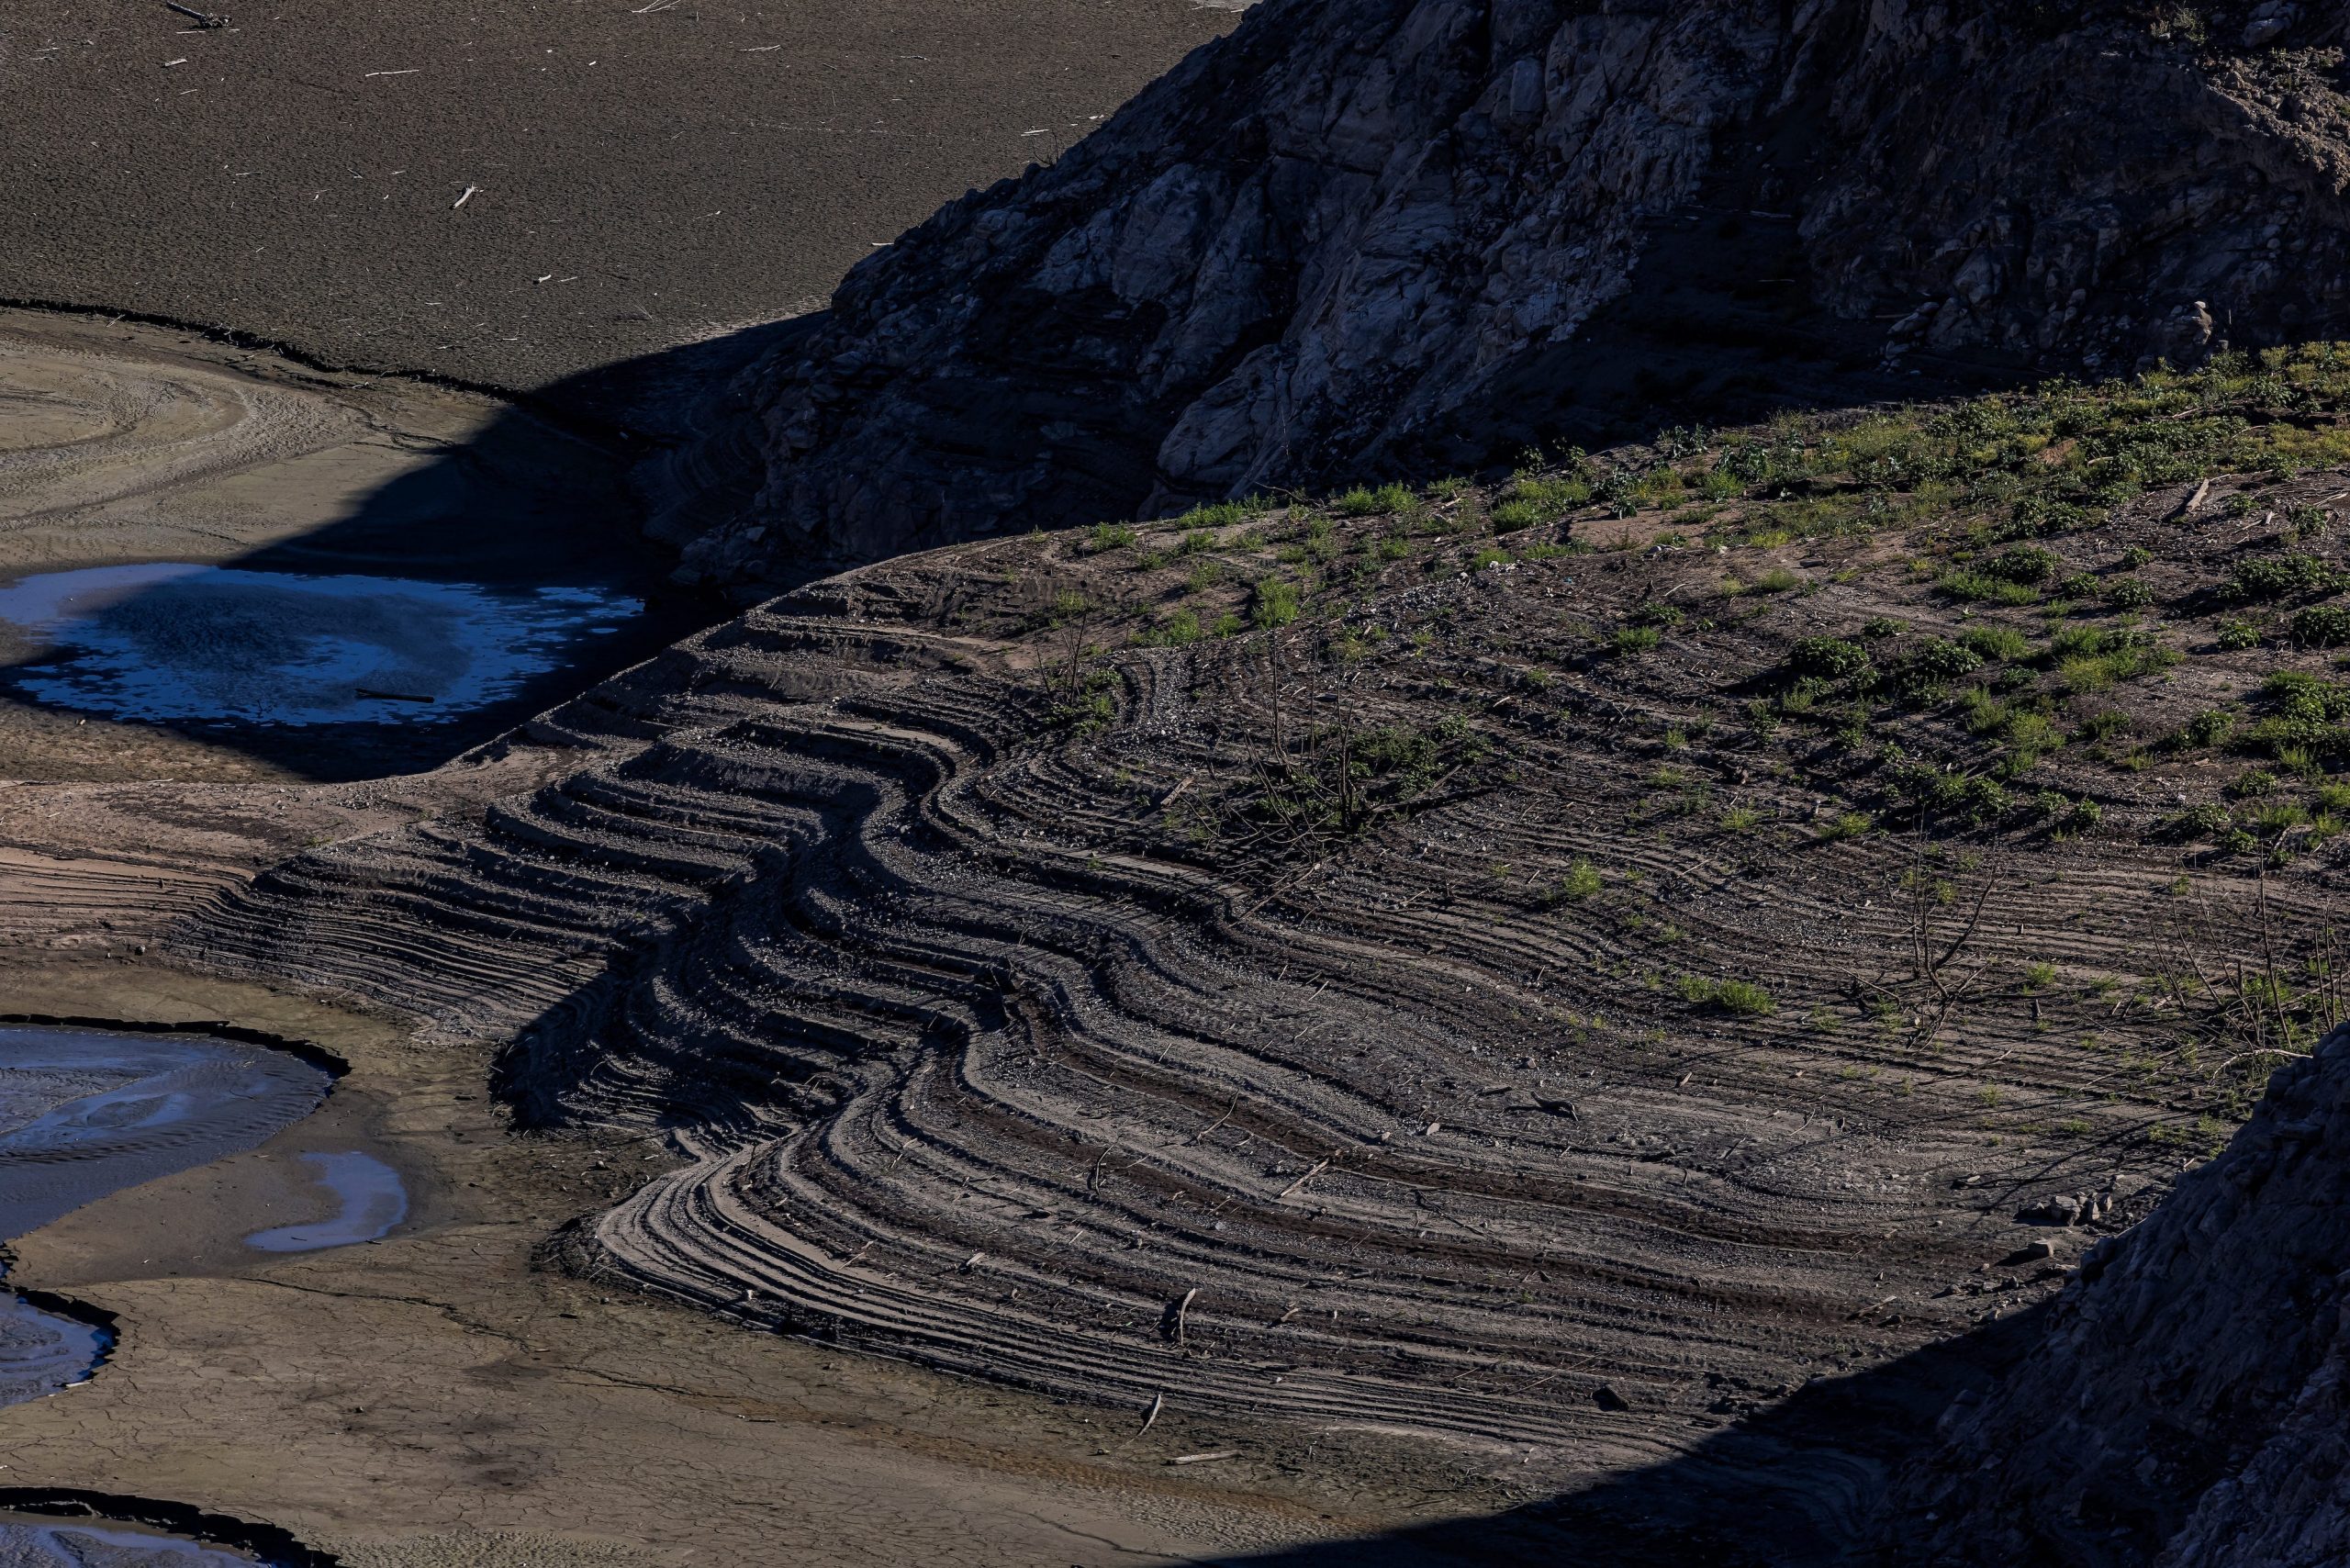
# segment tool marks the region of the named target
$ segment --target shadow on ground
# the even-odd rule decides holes
[[[1673,1461],[1606,1479],[1495,1515],[1255,1554],[1203,1560],[1220,1568],[1901,1568],[1872,1545],[1871,1537],[1891,1478],[1905,1460],[1934,1440],[1936,1424],[1955,1401],[1982,1394],[2024,1356],[2045,1332],[2048,1308],[2031,1308],[1869,1371],[1816,1379],[1777,1405],[1739,1417]]]
[[[61,609],[75,591],[73,642],[24,648],[0,666],[0,700],[78,717],[129,744],[133,730],[165,731],[317,781],[414,773],[438,765],[730,612],[722,599],[674,584],[675,551],[647,538],[631,476],[647,456],[686,442],[701,403],[789,322],[610,365],[503,410],[476,434],[356,499],[322,526],[200,569],[132,561],[73,573],[31,573],[0,599],[24,613]],[[113,743],[94,728],[84,732],[100,750]]]

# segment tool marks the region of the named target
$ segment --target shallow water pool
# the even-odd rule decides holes
[[[264,1560],[240,1551],[136,1526],[110,1521],[58,1519],[0,1513],[0,1568],[254,1568]]]
[[[357,575],[316,576],[166,562],[95,567],[35,575],[0,586],[0,637],[16,663],[5,683],[26,700],[118,719],[294,726],[359,722],[414,724],[453,718],[512,695],[527,681],[569,662],[583,643],[615,633],[644,610],[642,600],[596,588],[557,587],[509,591],[473,585]]]
[[[283,1252],[308,1251],[352,1245],[380,1238],[406,1219],[408,1205],[404,1183],[396,1170],[369,1155],[355,1151],[307,1152],[300,1158],[314,1170],[316,1182],[334,1197],[338,1212],[328,1220],[274,1227],[248,1237],[245,1244],[259,1250]]]
[[[215,1039],[38,1026],[0,1026],[0,1240],[19,1237],[106,1193],[257,1146],[319,1106],[331,1081],[327,1070],[284,1051]],[[110,1342],[104,1329],[39,1307],[7,1291],[0,1306],[0,1405],[38,1397],[87,1379]]]

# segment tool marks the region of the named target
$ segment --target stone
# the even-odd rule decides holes
[[[699,456],[663,462],[752,505],[699,507],[689,493],[656,497],[656,534],[767,529],[759,550],[688,549],[688,564],[718,583],[782,586],[837,566],[961,539],[1178,511],[1199,500],[1509,462],[1528,445],[1638,437],[1662,425],[1759,417],[1776,406],[1937,396],[2014,371],[2200,361],[2217,345],[2216,317],[2241,345],[2300,335],[2350,336],[2350,293],[2312,285],[2350,272],[2349,147],[2340,120],[2299,126],[2266,107],[2242,70],[2182,37],[2156,37],[2126,7],[2015,7],[1746,0],[1594,6],[1538,0],[1259,0],[1232,34],[1198,50],[1053,164],[965,196],[850,270],[825,313],[800,323],[712,402]],[[2292,24],[2290,6],[2253,12],[2258,35]]]
[[[2167,1199],[2127,1235],[2098,1243],[2048,1314],[2030,1351],[1987,1396],[1944,1412],[1934,1448],[1905,1465],[1880,1506],[1870,1562],[1930,1562],[1962,1568],[2049,1561],[2093,1568],[2254,1568],[2340,1561],[2350,1533],[2350,1275],[2340,1265],[2350,1253],[2350,1158],[2309,1133],[2350,1112],[2350,1026],[2277,1071],[2254,1116],[2219,1157],[2183,1174]]]
[[[2272,0],[2254,11],[2242,35],[2244,48],[2259,49],[2276,41],[2288,32],[2298,19],[2298,7],[2288,4],[2277,4]]]

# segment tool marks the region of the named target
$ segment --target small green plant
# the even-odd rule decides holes
[[[2098,742],[2129,728],[2130,721],[2128,714],[2118,710],[2105,710],[2093,713],[2081,722],[2079,737],[2091,742]]]
[[[1986,662],[2020,663],[2031,657],[2034,649],[2024,633],[2009,627],[1986,624],[1968,628],[1960,637],[1961,644]]]
[[[1594,897],[1602,890],[1602,874],[1586,859],[1577,859],[1572,865],[1559,886],[1564,899],[1579,902]]]
[[[1773,566],[1756,575],[1751,583],[1752,589],[1761,594],[1772,595],[1788,592],[1801,586],[1802,579],[1792,570],[1780,566]]]
[[[1765,988],[1748,981],[1730,979],[1712,980],[1698,975],[1684,975],[1678,982],[1679,994],[1693,1005],[1710,1007],[1737,1017],[1749,1018],[1766,1016],[1775,1012],[1775,1000]]]
[[[2020,584],[2036,584],[2047,581],[2056,574],[2061,563],[2051,552],[2037,546],[2025,545],[2007,550],[1986,563],[1982,569],[1985,575],[1996,579]]]
[[[1285,578],[1270,576],[1258,579],[1251,591],[1250,620],[1258,628],[1270,630],[1295,622],[1300,613],[1300,596],[1297,585]]]
[[[1404,510],[1413,504],[1412,493],[1403,485],[1391,483],[1373,488],[1358,487],[1338,497],[1334,504],[1340,514],[1351,517],[1362,517],[1392,514]]]
[[[2291,622],[2291,633],[2295,643],[2305,647],[2329,647],[2350,644],[2350,606],[2322,605],[2300,610]]]
[[[1789,669],[1795,676],[1830,681],[1853,678],[1870,666],[1868,650],[1854,643],[1832,637],[1816,636],[1799,639],[1790,650],[1786,662]]]
[[[2289,554],[2245,560],[2235,566],[2229,588],[2230,596],[2244,601],[2268,601],[2297,596],[2337,591],[2346,584],[2344,574],[2323,562],[2306,554]]]
[[[1937,589],[1947,597],[1962,602],[1992,602],[2011,605],[2022,605],[2036,602],[2040,596],[2036,586],[1995,577],[1981,571],[1953,570],[1942,575],[1936,581]]]
[[[1137,536],[1136,530],[1126,524],[1103,521],[1094,525],[1086,541],[1089,551],[1094,554],[1131,547],[1136,543]]]
[[[2110,580],[2105,586],[2103,597],[2108,604],[2117,609],[2139,609],[2153,605],[2155,598],[2152,587],[2135,577],[2121,577]]]
[[[1870,818],[1859,812],[1846,811],[1830,816],[1818,829],[1818,837],[1823,841],[1833,842],[1853,839],[1864,834],[1873,824]]]
[[[1741,836],[1751,833],[1762,823],[1763,814],[1754,807],[1736,806],[1724,812],[1720,819],[1721,829],[1726,833]]]
[[[2052,961],[2036,960],[2025,963],[2022,972],[2022,988],[2029,992],[2036,992],[2046,989],[2055,979],[2055,967]]]
[[[1184,646],[1200,641],[1203,634],[1199,617],[1192,609],[1183,608],[1176,610],[1156,629],[1151,640],[1163,646]]]
[[[2235,722],[2232,716],[2220,710],[2203,710],[2191,716],[2177,734],[2175,740],[2178,749],[2200,750],[2220,746],[2226,742],[2234,730]]]
[[[2232,619],[2221,622],[2216,639],[2220,648],[2225,651],[2244,651],[2257,647],[2260,641],[2259,630],[2253,622],[2241,619]]]
[[[1655,626],[1627,626],[1617,628],[1608,640],[1611,650],[1620,657],[1645,653],[1655,649],[1661,641],[1661,633]]]

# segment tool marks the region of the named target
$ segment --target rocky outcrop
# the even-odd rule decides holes
[[[2350,1028],[2339,1028],[2311,1056],[2279,1071],[2260,1110],[2221,1157],[2187,1176],[2149,1221],[2093,1250],[2053,1311],[2045,1340],[1990,1396],[1946,1415],[1944,1447],[1904,1478],[1884,1555],[1887,1562],[1950,1564],[2160,1564],[2169,1568],[2273,1568],[2342,1562],[2350,1550],[2350,1214],[2343,1196],[2350,1182]]]
[[[2204,8],[2194,36],[2160,19],[2177,8],[2079,0],[2016,6],[1941,1],[1263,0],[1232,36],[1203,49],[1055,164],[957,201],[849,274],[828,313],[739,378],[711,451],[755,458],[755,503],[726,521],[678,501],[655,527],[685,548],[686,576],[737,584],[805,580],[818,566],[997,532],[1172,510],[1194,499],[1473,465],[1534,442],[1750,412],[1762,403],[1901,395],[2025,366],[2109,368],[2350,327],[2344,122],[2331,7]]]

